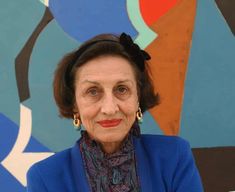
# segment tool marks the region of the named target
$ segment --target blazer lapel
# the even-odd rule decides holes
[[[136,159],[137,173],[139,177],[141,189],[141,192],[152,192],[152,187],[150,171],[149,162],[147,158],[146,152],[143,145],[141,141],[141,138],[133,137],[133,141],[135,149]]]
[[[72,163],[72,171],[74,176],[76,189],[75,191],[78,192],[88,192],[90,191],[86,175],[85,170],[83,164],[83,162],[79,148],[78,143],[81,140],[79,140],[72,149],[71,151]]]

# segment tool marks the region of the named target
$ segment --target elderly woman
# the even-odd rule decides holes
[[[107,34],[97,36],[86,42],[77,50],[65,56],[59,64],[55,73],[54,84],[54,94],[61,116],[73,119],[73,123],[79,130],[82,124],[85,130],[81,132],[81,137],[73,147],[58,153],[32,166],[27,175],[29,192],[128,192],[199,192],[203,191],[198,171],[195,165],[189,144],[185,140],[174,136],[146,135],[140,134],[139,124],[142,120],[142,112],[158,104],[159,99],[153,88],[147,63],[150,58],[147,52],[140,49],[129,36],[124,33],[119,36]]]

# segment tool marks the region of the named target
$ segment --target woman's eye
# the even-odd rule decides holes
[[[120,94],[124,94],[128,92],[128,88],[124,86],[121,86],[117,87],[117,92]]]
[[[96,88],[92,88],[87,91],[87,93],[91,96],[97,96],[98,94],[98,90]]]

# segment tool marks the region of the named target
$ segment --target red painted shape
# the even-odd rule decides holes
[[[179,2],[181,0],[139,0],[140,4],[140,10],[143,18],[147,25],[150,26],[154,23],[162,16],[165,14]]]

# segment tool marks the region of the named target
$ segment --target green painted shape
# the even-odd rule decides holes
[[[157,39],[157,34],[148,27],[144,21],[141,14],[140,9],[139,0],[127,0],[127,9],[129,17],[132,23],[138,32],[139,34],[135,40],[136,43],[143,49],[145,49],[156,37]]]

